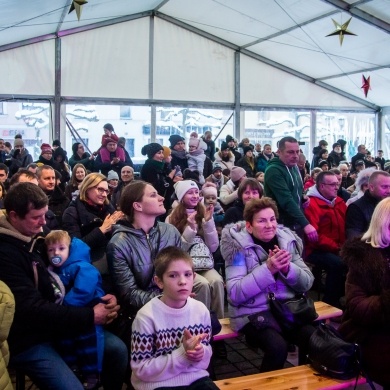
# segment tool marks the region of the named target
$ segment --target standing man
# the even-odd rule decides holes
[[[339,187],[339,180],[333,172],[327,171],[323,171],[318,174],[315,186],[310,187],[307,194],[310,200],[309,204],[304,211],[306,217],[318,232],[318,242],[307,242],[306,249],[306,260],[311,263],[326,271],[325,295],[323,301],[333,306],[340,307],[340,298],[344,296],[344,288],[346,273],[346,268],[340,256],[340,250],[345,241],[345,216],[347,207],[345,203],[337,194]]]
[[[231,135],[227,135],[226,138],[226,142],[228,145],[229,149],[234,156],[235,160],[234,158],[235,163],[240,160],[242,156],[240,152],[239,152],[235,142],[235,140]]]
[[[204,153],[205,153],[206,157],[210,158],[211,161],[214,161],[215,149],[215,143],[212,139],[212,135],[211,131],[206,131],[202,137],[201,137],[206,144],[207,146],[207,148]]]
[[[383,199],[390,196],[390,174],[384,171],[376,171],[371,174],[368,183],[368,188],[362,197],[349,205],[347,209],[346,218],[346,235],[348,239],[362,235],[367,231],[370,223],[373,212],[377,204]]]
[[[264,187],[265,195],[270,197],[276,201],[278,208],[281,223],[293,230],[302,237],[302,229],[309,241],[316,242],[318,239],[317,231],[308,221],[303,212],[303,208],[308,206],[308,199],[303,199],[303,182],[297,165],[300,153],[298,141],[292,137],[283,137],[278,144],[278,155],[269,161],[265,172]]]
[[[9,160],[9,178],[18,171],[19,168],[26,168],[29,164],[33,162],[32,156],[29,153],[27,149],[25,149],[23,139],[15,139],[13,152],[10,156]]]
[[[383,150],[378,150],[377,152],[377,156],[376,156],[374,161],[377,162],[379,162],[381,166],[381,169],[384,170],[384,165],[386,161],[384,157],[383,156]]]
[[[8,156],[8,152],[7,154],[5,147],[5,140],[0,138],[0,163],[4,163]]]
[[[367,151],[365,145],[362,144],[358,146],[358,150],[357,154],[352,157],[351,160],[351,171],[353,172],[357,170],[356,163],[357,161],[362,160],[364,163],[366,156]]]
[[[122,148],[124,150],[125,156],[125,160],[130,167],[133,168],[134,168],[134,165],[128,152],[125,147],[126,145],[126,141],[125,137],[119,137],[118,140],[118,147]]]
[[[39,187],[31,183],[19,183],[12,187],[6,197],[4,205],[7,213],[0,212],[0,278],[10,287],[15,299],[15,315],[8,338],[12,366],[23,371],[40,389],[83,390],[83,386],[73,372],[56,351],[55,346],[60,340],[84,334],[96,325],[106,325],[116,318],[119,307],[114,295],[104,295],[101,302],[92,307],[79,307],[63,306],[56,303],[62,291],[58,282],[52,279],[42,258],[43,248],[42,228],[45,224],[45,214],[48,209],[48,198]],[[105,345],[102,380],[105,389],[118,390],[122,388],[127,362],[127,351],[125,345],[115,336],[105,331]]]

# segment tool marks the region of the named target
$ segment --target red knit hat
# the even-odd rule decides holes
[[[48,153],[46,152],[51,152],[51,153],[53,152],[51,146],[49,144],[45,143],[44,142],[41,146],[41,154]]]

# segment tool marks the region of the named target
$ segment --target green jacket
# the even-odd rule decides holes
[[[302,228],[310,224],[304,215],[301,205],[301,203],[303,192],[303,183],[297,166],[288,167],[277,157],[275,157],[269,161],[265,172],[264,187],[265,196],[271,197],[277,203],[279,214],[279,222],[288,227],[294,227],[294,225],[300,225]]]

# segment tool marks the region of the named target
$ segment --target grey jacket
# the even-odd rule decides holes
[[[226,281],[228,297],[229,316],[231,320],[232,329],[238,331],[249,322],[247,316],[254,313],[269,310],[268,293],[273,291],[276,297],[282,299],[293,298],[296,293],[305,292],[310,289],[314,280],[314,276],[301,257],[303,247],[302,241],[289,229],[279,224],[276,233],[280,249],[284,249],[290,252],[292,257],[288,274],[278,273],[276,278],[271,273],[265,263],[269,256],[262,247],[254,243],[252,238],[243,225],[231,224],[223,228],[221,242],[221,252],[226,264]]]
[[[155,296],[159,295],[161,291],[155,283],[153,279],[155,273],[153,262],[155,257],[159,250],[171,246],[175,246],[181,248],[181,236],[177,229],[172,225],[160,222],[157,222],[147,235],[142,229],[135,229],[128,223],[124,221],[120,221],[114,228],[112,237],[107,247],[107,257],[108,265],[113,285],[118,295],[121,306],[130,312],[130,314],[135,314],[141,307]]]

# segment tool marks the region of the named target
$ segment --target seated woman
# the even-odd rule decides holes
[[[93,264],[98,268],[102,275],[105,283],[104,288],[110,290],[109,280],[107,279],[108,271],[106,257],[106,247],[111,237],[112,226],[123,216],[122,212],[115,210],[108,200],[107,196],[109,191],[106,177],[99,173],[91,173],[84,178],[80,188],[80,193],[75,200],[71,201],[68,207],[64,212],[62,219],[62,228],[68,232],[70,236],[78,238],[85,242],[91,249],[91,259]]]
[[[390,232],[389,228],[390,220],[390,198],[384,198],[375,208],[368,231],[361,237],[352,239],[346,242],[340,254],[349,268],[345,287],[346,295],[346,309],[339,330],[346,340],[360,345],[362,354],[363,366],[367,375],[375,382],[380,384],[385,389],[390,389],[390,329],[389,325],[390,315]]]
[[[232,204],[238,197],[238,187],[241,182],[246,178],[246,171],[240,167],[234,166],[230,172],[230,178],[228,182],[221,187],[219,199],[222,204],[227,208],[227,206],[232,206]]]
[[[292,298],[298,293],[306,292],[311,288],[314,278],[310,270],[302,259],[302,241],[290,229],[277,225],[278,210],[275,202],[271,198],[264,197],[260,199],[253,199],[246,204],[244,211],[245,226],[228,225],[223,229],[221,243],[221,251],[226,263],[226,284],[228,296],[229,312],[232,330],[243,332],[248,343],[260,348],[264,353],[260,371],[264,372],[283,368],[287,355],[288,346],[291,342],[299,346],[299,357],[301,363],[306,355],[309,338],[315,329],[311,324],[296,328],[292,331],[283,330],[271,314],[268,293],[274,293],[277,298],[284,299]],[[249,318],[257,318],[259,313],[267,320],[263,323],[257,323]]]
[[[199,189],[196,183],[190,180],[185,180],[176,183],[174,186],[176,195],[178,200],[178,204],[173,210],[171,214],[166,218],[166,222],[175,226],[181,235],[183,249],[189,252],[190,248],[195,242],[196,235],[206,245],[211,253],[215,252],[219,245],[218,235],[213,217],[214,205],[209,205],[206,209],[199,195]],[[218,318],[224,318],[224,286],[222,277],[214,268],[200,271],[195,269],[197,274],[202,277],[204,283],[210,285],[211,295],[211,302],[204,302],[208,308],[212,310],[216,313]]]
[[[231,223],[239,222],[244,220],[243,214],[244,212],[244,208],[247,202],[252,199],[261,198],[263,194],[263,189],[259,181],[253,178],[247,178],[242,181],[239,186],[237,191],[238,197],[233,206],[227,209],[222,224],[223,227]]]

